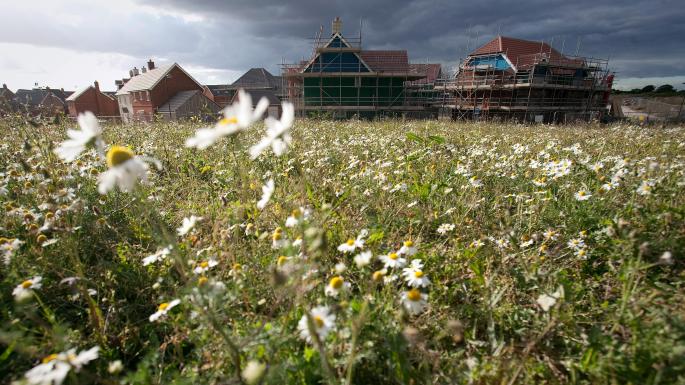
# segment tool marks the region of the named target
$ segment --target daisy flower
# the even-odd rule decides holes
[[[384,268],[399,268],[403,267],[406,263],[406,259],[401,257],[398,253],[392,252],[385,255],[378,256],[379,258],[384,264]]]
[[[131,191],[138,180],[146,181],[149,167],[147,162],[153,162],[159,170],[162,166],[157,160],[147,157],[135,155],[131,150],[125,147],[114,145],[107,151],[106,160],[109,169],[98,176],[98,190],[100,194],[105,194],[117,187],[122,191],[127,192]]]
[[[32,296],[34,289],[40,289],[42,286],[42,276],[36,276],[31,279],[26,280],[14,288],[13,293],[16,301],[20,302]]]
[[[194,136],[186,140],[185,146],[190,148],[205,149],[212,145],[222,137],[234,134],[249,128],[252,124],[260,119],[268,107],[268,101],[265,96],[261,98],[254,110],[252,108],[252,96],[240,88],[238,96],[238,101],[227,107],[222,112],[224,117],[217,122],[213,128],[203,128],[196,131]]]
[[[303,207],[299,207],[301,208],[294,209],[291,214],[286,220],[285,227],[294,227],[303,222],[308,220],[311,214],[309,210]]]
[[[319,341],[323,341],[331,330],[335,327],[335,323],[336,317],[327,306],[319,306],[312,308],[309,315],[311,318],[313,331],[317,334]],[[308,342],[312,343],[312,336],[310,333],[309,321],[306,313],[298,323],[298,329],[300,337]]]
[[[193,229],[196,223],[197,222],[202,220],[203,218],[202,217],[198,217],[194,215],[191,215],[191,217],[185,217],[182,222],[182,225],[178,228],[177,229],[177,235],[182,236],[186,235],[189,231]]]
[[[403,241],[403,245],[398,252],[398,254],[406,255],[408,256],[412,256],[416,254],[418,250],[417,249],[413,241],[409,240]]]
[[[357,267],[361,268],[365,266],[370,264],[372,257],[372,252],[369,250],[360,253],[354,256],[354,261],[357,266]]]
[[[417,288],[427,287],[430,285],[430,281],[423,271],[420,264],[414,264],[413,262],[418,260],[413,260],[412,265],[409,267],[403,269],[402,274],[405,280],[410,287]]]
[[[585,189],[582,189],[580,190],[574,194],[575,199],[579,201],[584,201],[589,199],[592,195],[590,192]]]
[[[164,248],[160,249],[159,249],[153,254],[147,257],[143,258],[142,262],[144,266],[166,259],[166,257],[170,254],[172,247],[174,246],[170,245]]]
[[[278,249],[284,247],[288,245],[288,241],[283,234],[282,229],[281,227],[277,227],[272,235],[272,248],[274,249]]]
[[[331,278],[328,285],[326,286],[325,291],[326,296],[330,296],[336,298],[337,298],[341,291],[348,290],[351,285],[343,280],[342,276],[336,276]]]
[[[356,240],[351,238],[344,243],[339,245],[337,250],[344,253],[348,253],[354,252],[357,248],[362,249],[364,245],[365,238],[368,233],[365,229],[357,236]]]
[[[208,259],[210,260],[203,261],[196,266],[193,271],[196,274],[202,274],[208,271],[212,268],[218,265],[218,261],[217,261],[213,258]]]
[[[655,182],[649,181],[642,181],[640,185],[636,191],[638,194],[644,196],[651,195],[653,189],[654,183]]]
[[[402,294],[402,302],[403,306],[407,312],[411,315],[416,315],[420,313],[424,310],[427,305],[427,294],[421,293],[418,289],[414,288]]]
[[[544,293],[539,296],[536,301],[543,311],[546,312],[550,310],[557,302],[559,298],[563,297],[564,294],[562,286],[559,286],[555,292],[550,295],[544,294]]]
[[[162,303],[158,306],[158,310],[156,312],[149,316],[149,321],[154,322],[164,318],[171,309],[176,306],[180,303],[180,299],[175,299],[170,302],[166,302]]]
[[[104,144],[101,138],[102,130],[95,115],[89,111],[78,115],[77,120],[79,126],[82,130],[68,130],[66,135],[70,138],[60,144],[54,151],[57,156],[67,162],[72,162],[84,151],[87,146],[93,144],[99,153],[103,153]]]
[[[28,384],[34,384],[47,385],[54,384],[59,385],[65,380],[68,374],[72,369],[77,372],[88,363],[98,358],[99,347],[97,346],[77,354],[75,348],[58,354],[52,354],[44,358],[41,363],[28,371],[24,375]]]
[[[438,234],[443,235],[454,230],[456,226],[454,224],[448,223],[443,223],[438,227],[437,232]]]
[[[250,148],[250,155],[253,160],[257,158],[260,154],[270,146],[276,156],[280,156],[286,151],[292,140],[289,132],[294,120],[294,105],[289,102],[282,102],[282,113],[280,121],[270,116],[264,121],[267,128],[266,136],[260,140],[260,142]]]
[[[262,195],[261,199],[257,202],[257,208],[261,210],[265,208],[266,205],[270,199],[275,189],[274,181],[273,179],[269,179],[263,187],[262,185]]]
[[[0,253],[2,254],[5,265],[10,265],[11,260],[15,253],[24,242],[17,239],[0,238]]]

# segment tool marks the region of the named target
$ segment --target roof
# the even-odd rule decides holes
[[[138,91],[151,90],[175,67],[179,69],[198,85],[199,88],[202,88],[201,84],[199,83],[176,63],[170,64],[172,65],[161,66],[140,74],[133,77],[127,82],[124,85],[121,89],[116,92],[116,95],[125,95],[131,92]]]
[[[15,94],[15,99],[18,103],[31,105],[32,106],[36,106],[42,103],[46,96],[52,95],[59,99],[63,102],[66,101],[65,92],[56,89],[42,88],[35,88],[30,90],[24,89],[19,89]]]
[[[439,78],[441,74],[441,64],[431,63],[427,63],[425,64],[409,64],[410,71],[419,75],[425,74],[425,77],[421,79],[413,81],[412,84],[431,84],[435,82]]]
[[[280,88],[281,84],[279,79],[263,68],[252,68],[234,82],[229,86],[234,89],[239,88],[251,89],[256,88],[272,88],[270,89]]]
[[[361,51],[359,55],[365,64],[375,72],[400,72],[409,70],[409,64],[407,52],[406,50],[368,50],[364,51]]]
[[[199,90],[190,90],[186,91],[181,91],[172,97],[164,104],[158,108],[158,111],[161,112],[176,111],[179,107],[183,106],[186,102],[198,93],[202,91]]]
[[[245,91],[251,95],[252,103],[254,108],[262,97],[266,97],[269,102],[269,106],[280,105],[280,101],[277,96],[275,90],[263,89],[253,89]],[[233,102],[239,100],[239,93],[236,93],[234,97]]]
[[[77,90],[70,95],[66,98],[66,101],[74,101],[85,92],[89,89],[93,87],[94,86],[87,86]]]
[[[536,54],[547,53],[552,60],[564,58],[562,54],[545,42],[525,40],[521,39],[502,36],[498,36],[492,40],[471,53],[470,56],[477,56],[490,54],[503,53],[507,56],[510,61],[514,66],[518,67],[522,65],[532,64]]]
[[[228,85],[206,85],[206,86],[211,92],[214,96],[232,96],[234,92],[234,88]]]

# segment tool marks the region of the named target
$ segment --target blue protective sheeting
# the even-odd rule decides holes
[[[473,66],[489,66],[496,70],[505,70],[510,68],[509,64],[506,60],[502,55],[497,55],[495,56],[490,56],[476,57],[472,58],[468,65]]]

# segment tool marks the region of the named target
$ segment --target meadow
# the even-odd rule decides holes
[[[0,121],[4,141],[0,146],[0,253],[0,383],[133,384],[598,384],[685,384],[685,196],[685,127],[640,127],[632,124],[559,126],[437,121],[355,121],[297,120],[254,156],[266,126],[260,121],[205,144],[187,142],[205,122],[101,123],[102,135],[87,142],[86,150],[67,162],[55,152],[76,122],[44,123],[18,116]]]

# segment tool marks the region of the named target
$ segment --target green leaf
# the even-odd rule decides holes
[[[414,141],[418,143],[425,143],[425,139],[421,137],[416,134],[410,132],[406,134],[406,137],[410,140]]]
[[[435,135],[431,135],[427,138],[434,142],[439,144],[443,144],[447,141],[446,140],[444,137]]]
[[[317,354],[317,350],[308,346],[306,346],[304,350],[304,357],[306,362],[311,362],[312,358],[314,358]]]

